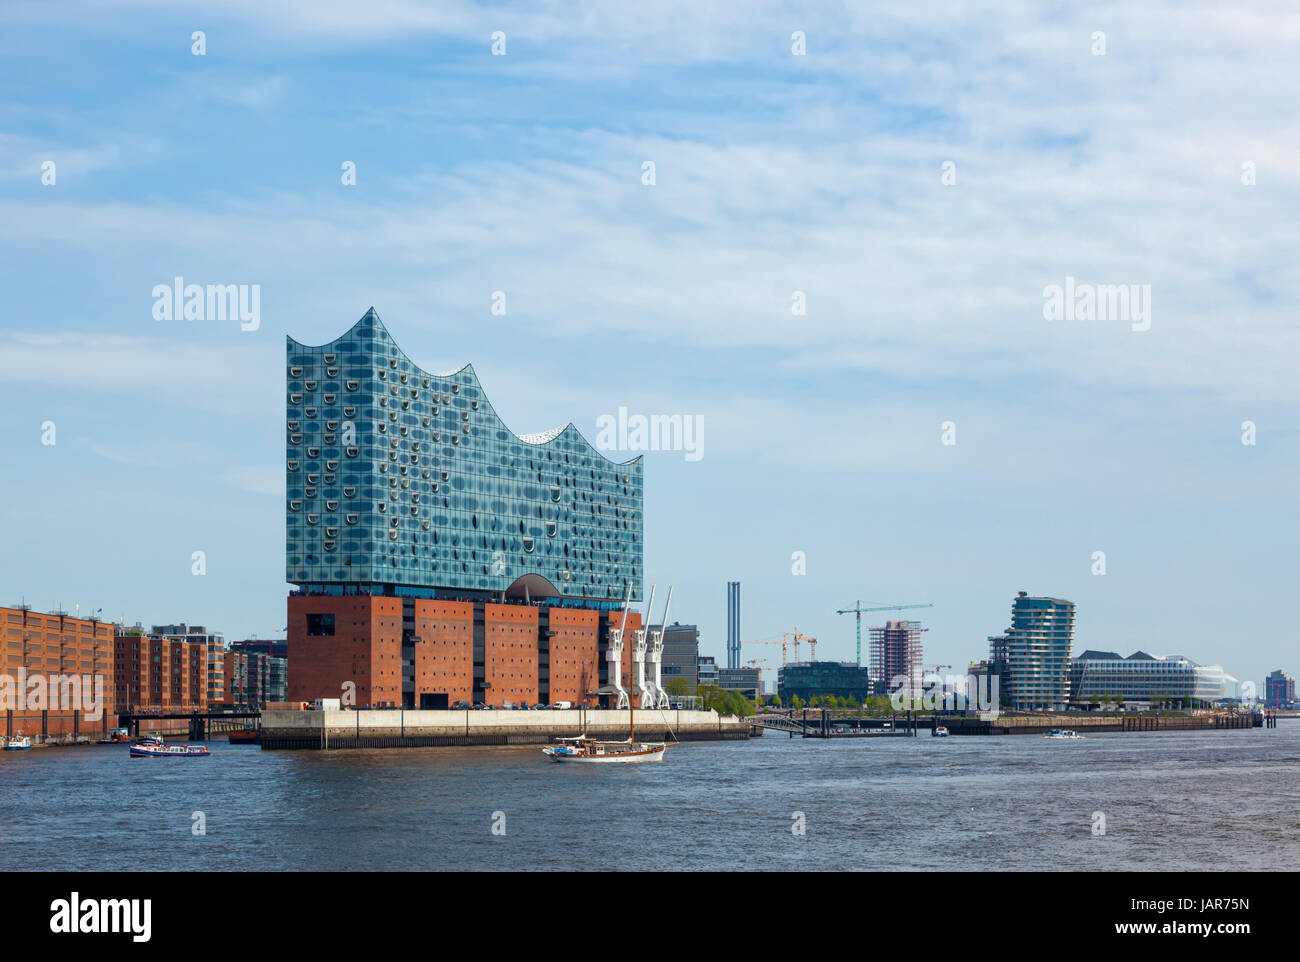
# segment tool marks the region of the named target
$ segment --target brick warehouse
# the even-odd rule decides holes
[[[108,718],[116,706],[112,676],[113,654],[113,626],[94,619],[75,618],[62,613],[41,614],[24,607],[0,609],[0,684],[4,684],[3,731],[5,737],[72,736],[106,732],[114,723]],[[52,679],[78,675],[82,680],[75,700],[65,685],[62,692]],[[100,678],[101,711],[94,710],[95,678]],[[90,677],[89,692],[83,681]]]
[[[422,370],[401,353],[372,308],[342,337],[315,348],[287,338],[286,403],[286,580],[294,587],[288,599],[289,700],[339,698],[358,707],[446,708],[459,702],[596,704],[609,698],[606,644],[628,591],[639,601],[642,570],[642,460],[614,463],[593,448],[571,424],[536,435],[516,435],[497,417],[470,366],[440,376]],[[641,628],[639,613],[628,613],[628,632]],[[624,646],[624,674],[631,674],[631,645]]]

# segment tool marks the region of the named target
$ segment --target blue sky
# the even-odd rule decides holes
[[[1294,590],[1297,526],[1297,93],[1292,59],[1300,15],[1283,4],[967,4],[959,13],[918,4],[418,4],[407,0],[138,3],[9,3],[0,9],[0,263],[1,602],[96,609],[132,622],[198,621],[234,637],[273,637],[283,625],[283,335],[316,344],[339,334],[373,304],[404,351],[431,371],[473,363],[498,412],[520,434],[572,421],[592,440],[600,415],[628,410],[704,418],[704,458],[647,454],[647,582],[676,583],[672,616],[701,625],[705,651],[723,655],[725,581],[743,581],[743,637],[766,640],[793,628],[820,638],[819,656],[853,658],[852,602],[925,602],[927,662],[965,666],[1005,624],[1017,589],[1078,602],[1077,646],[1187,655],[1257,682],[1274,667],[1300,668],[1294,626],[1277,604]],[[193,283],[260,284],[262,325],[153,320],[151,289],[180,275]],[[1151,330],[1135,333],[1126,321],[1045,321],[1042,290],[1070,276],[1082,283],[1151,285]],[[191,575],[192,551],[207,552],[207,575]],[[357,185],[340,184],[342,162],[356,163]],[[507,292],[507,315],[489,312],[496,290]],[[807,315],[791,315],[792,292],[805,292]],[[940,444],[942,422],[955,422],[957,444]],[[791,54],[792,32],[805,32],[807,55]],[[506,56],[489,52],[496,30],[506,32]],[[191,55],[194,30],[205,31],[206,55]],[[1092,575],[1093,551],[1106,552],[1106,575]],[[42,162],[56,162],[56,184],[42,185]],[[56,445],[40,443],[44,421],[56,423]],[[1245,420],[1256,423],[1257,444],[1240,443]],[[791,574],[793,552],[806,553],[807,574]]]

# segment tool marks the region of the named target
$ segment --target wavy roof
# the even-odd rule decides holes
[[[489,410],[501,426],[519,441],[531,445],[544,446],[570,432],[595,454],[610,464],[630,465],[642,460],[642,454],[624,462],[614,461],[593,445],[571,422],[540,432],[519,434],[508,427],[501,418],[488,396],[471,364],[467,363],[458,369],[442,373],[428,371],[412,359],[393,338],[375,309],[372,305],[347,331],[335,338],[320,345],[307,345],[286,334],[287,341],[294,346],[316,350],[328,348],[352,337],[359,327],[370,320],[383,336],[411,366],[423,376],[441,378],[449,378],[464,373],[468,373],[488,404]]]

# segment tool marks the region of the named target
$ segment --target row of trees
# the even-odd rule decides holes
[[[729,714],[744,717],[752,715],[761,707],[765,709],[778,709],[786,707],[794,710],[827,708],[863,711],[873,714],[889,714],[895,710],[889,696],[868,696],[862,699],[830,695],[816,695],[806,700],[796,695],[792,696],[786,704],[779,695],[760,696],[757,704],[735,691],[723,689],[716,685],[701,684],[692,692],[689,686],[682,678],[669,679],[664,688],[669,697],[680,697],[693,694],[700,697],[704,709],[713,709],[722,714]]]

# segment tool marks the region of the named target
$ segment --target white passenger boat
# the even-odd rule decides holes
[[[18,735],[8,739],[4,746],[4,750],[9,751],[19,751],[30,750],[33,744],[29,736]]]
[[[937,726],[932,731],[932,737],[948,737],[950,734],[948,729],[943,726]]]
[[[1053,729],[1042,737],[1053,739],[1079,739],[1083,737],[1072,730],[1064,729]]]
[[[210,752],[206,745],[183,745],[177,744],[171,745],[164,743],[162,739],[155,736],[145,736],[130,747],[129,753],[131,757],[185,757],[208,756]]]

